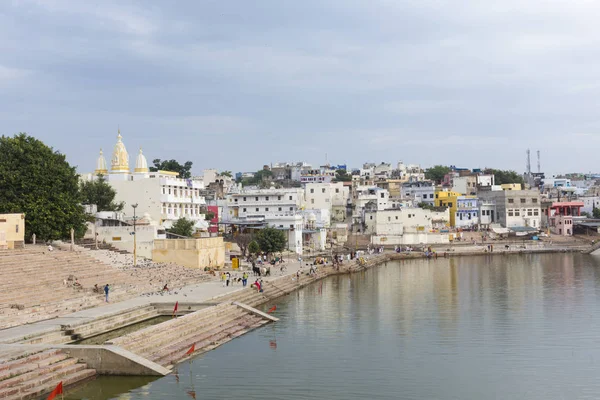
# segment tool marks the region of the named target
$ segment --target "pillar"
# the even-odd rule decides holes
[[[72,228],[70,229],[71,239],[71,251],[75,250],[74,249],[74,229]]]
[[[32,241],[33,245],[36,245],[36,236],[35,232],[32,236]]]

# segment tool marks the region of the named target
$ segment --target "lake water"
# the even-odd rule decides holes
[[[600,393],[600,258],[576,254],[549,254],[545,255],[493,256],[395,262],[357,274],[326,279],[276,302],[279,321],[248,334],[178,367],[178,373],[157,380],[132,378],[101,378],[66,396],[70,399],[257,399],[462,399],[599,399]]]

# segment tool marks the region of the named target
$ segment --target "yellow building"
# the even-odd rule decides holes
[[[161,262],[168,263],[172,262],[192,268],[203,268],[208,267],[218,269],[222,268],[225,263],[225,245],[222,237],[210,237],[212,238],[190,239],[156,239],[154,242],[154,248],[152,252],[152,260],[156,262]]]
[[[512,183],[510,184],[504,184],[500,185],[503,191],[504,190],[521,190],[522,188],[521,184],[519,183]]]
[[[21,213],[16,214],[0,214],[0,249],[7,249],[24,248],[25,219],[25,215]]]

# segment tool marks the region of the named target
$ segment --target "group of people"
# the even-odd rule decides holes
[[[247,287],[248,277],[249,277],[248,272],[243,272],[242,277],[234,276],[231,272],[227,271],[223,271],[221,274],[221,279],[223,286],[224,287],[233,286],[235,282],[241,282],[243,287]]]

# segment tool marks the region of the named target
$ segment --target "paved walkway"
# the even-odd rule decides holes
[[[29,336],[59,329],[61,325],[87,322],[105,316],[116,314],[132,308],[158,303],[192,302],[197,303],[207,302],[220,296],[244,289],[241,283],[236,283],[225,288],[217,276],[215,280],[185,287],[181,289],[175,289],[168,293],[144,295],[116,303],[108,303],[103,306],[83,310],[57,318],[0,330],[0,343],[12,342],[16,340],[20,341]],[[272,276],[261,278],[267,282],[285,275],[293,276],[301,266],[298,261],[285,262],[286,269],[285,273],[280,273],[279,266],[271,267]],[[234,271],[233,276],[242,277],[242,271]],[[256,279],[250,274],[248,286]],[[309,270],[306,266],[302,270]]]

